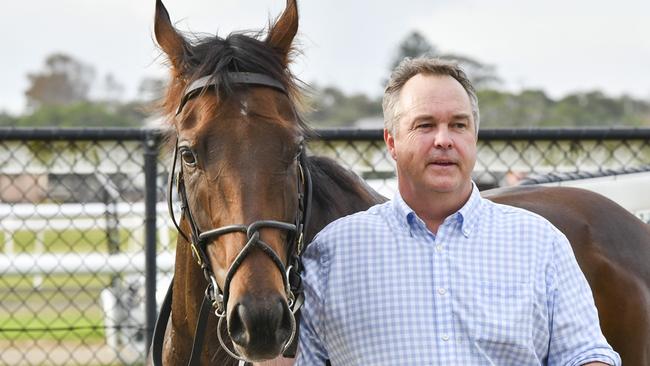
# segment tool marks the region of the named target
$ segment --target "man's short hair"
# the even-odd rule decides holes
[[[382,106],[384,117],[384,126],[393,136],[395,131],[395,124],[401,117],[398,109],[401,90],[408,80],[419,74],[432,75],[447,75],[452,77],[460,83],[467,93],[471,104],[472,114],[475,124],[475,130],[477,135],[480,123],[478,100],[475,90],[471,82],[465,73],[456,62],[444,60],[437,58],[420,57],[416,58],[405,58],[393,71],[389,81],[385,89]]]

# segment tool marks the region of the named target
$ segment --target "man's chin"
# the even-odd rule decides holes
[[[442,194],[447,193],[451,193],[464,191],[463,187],[467,184],[457,176],[444,177],[438,176],[432,176],[425,182],[427,190],[434,192]],[[466,183],[469,185],[469,182]]]

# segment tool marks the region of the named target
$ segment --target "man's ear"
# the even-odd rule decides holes
[[[390,133],[388,129],[384,128],[384,140],[388,150],[391,156],[394,160],[397,160],[396,156],[395,147],[395,141],[394,136]]]

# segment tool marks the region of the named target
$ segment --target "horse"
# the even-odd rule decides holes
[[[149,362],[168,365],[198,364],[235,365],[250,361],[259,362],[292,353],[298,327],[296,313],[301,299],[299,279],[301,252],[319,230],[336,218],[365,209],[386,199],[375,192],[358,177],[332,160],[307,154],[304,142],[314,135],[300,116],[301,85],[289,71],[298,24],[297,0],[288,0],[284,11],[269,27],[266,35],[234,33],[224,38],[210,37],[190,42],[172,26],[168,13],[161,1],[157,0],[154,31],[156,40],[170,62],[171,79],[162,108],[171,122],[170,143],[175,167],[178,158],[179,174],[175,184],[182,207],[177,246],[174,278],[166,301],[170,310],[161,313],[156,329]],[[521,207],[540,214],[558,227],[569,238],[579,264],[592,289],[604,335],[628,366],[650,365],[650,256],[650,231],[646,225],[616,204],[597,194],[571,188],[515,187],[510,189],[482,192],[485,197],[496,202]],[[174,173],[170,177],[170,192]]]
[[[291,74],[288,67],[293,55],[292,43],[298,29],[298,11],[296,0],[288,0],[284,11],[269,27],[265,38],[260,34],[233,33],[223,39],[217,36],[190,42],[174,28],[162,1],[157,0],[154,27],[156,41],[169,60],[171,79],[162,107],[170,122],[172,132],[168,139],[173,151],[170,191],[178,158],[179,174],[176,187],[182,205],[173,280],[160,316],[155,329],[149,363],[169,365],[199,364],[230,365],[273,359],[282,353],[289,354],[295,347],[297,324],[294,313],[301,300],[299,281],[299,252],[321,228],[338,217],[362,210],[385,200],[354,174],[327,158],[306,155],[305,141],[314,134],[300,117],[302,85]],[[214,309],[216,316],[209,316],[209,309]]]

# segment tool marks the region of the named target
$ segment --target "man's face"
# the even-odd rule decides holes
[[[407,81],[401,92],[398,104],[398,118],[395,124],[394,135],[385,130],[384,135],[389,152],[397,164],[400,191],[403,197],[412,199],[428,193],[456,193],[462,196],[470,190],[471,175],[476,159],[476,146],[475,123],[473,119],[469,96],[460,83],[450,76],[418,74]]]

